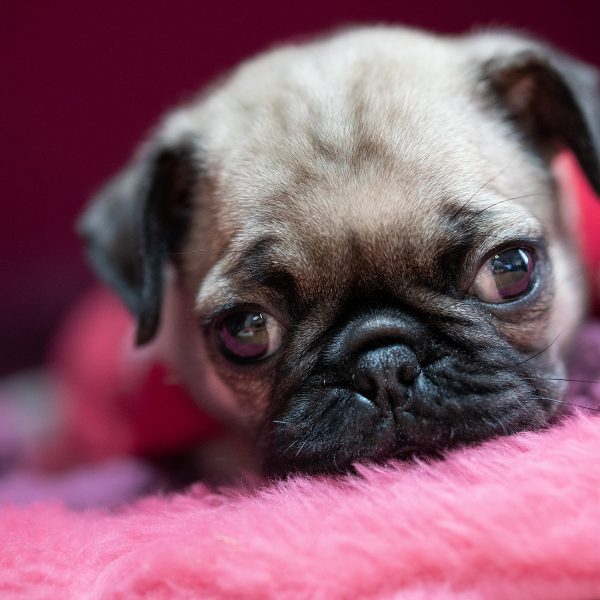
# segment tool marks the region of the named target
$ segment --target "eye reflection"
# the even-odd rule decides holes
[[[518,298],[529,292],[534,281],[535,271],[535,259],[532,251],[522,247],[516,247],[499,252],[488,259],[484,265],[480,268],[471,291],[482,301],[495,304],[507,302]]]
[[[219,323],[218,333],[222,346],[226,354],[231,358],[247,361],[253,361],[263,359],[272,354],[281,346],[281,328],[277,321],[266,313],[255,311],[239,311],[228,315]]]

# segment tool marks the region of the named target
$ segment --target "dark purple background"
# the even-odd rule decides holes
[[[514,0],[500,2],[367,0],[278,2],[234,2],[123,0],[119,2],[45,1],[32,2],[4,0],[0,14],[1,97],[0,104],[2,217],[0,223],[0,259],[2,283],[0,298],[0,373],[40,362],[46,350],[49,337],[67,306],[91,280],[71,224],[90,193],[125,162],[139,139],[163,111],[239,60],[279,40],[353,22],[402,22],[446,32],[461,31],[476,24],[503,24],[521,27],[542,36],[600,66],[600,2],[589,0],[530,2]]]

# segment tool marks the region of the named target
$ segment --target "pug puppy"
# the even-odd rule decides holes
[[[348,470],[353,463],[432,453],[500,435],[546,427],[564,412],[565,356],[585,309],[586,293],[570,207],[563,205],[550,164],[560,150],[570,148],[596,191],[600,192],[600,100],[596,70],[540,42],[506,31],[486,31],[460,36],[439,36],[412,29],[380,26],[347,30],[303,44],[283,46],[247,61],[198,98],[168,114],[128,166],[96,196],[78,224],[91,261],[102,279],[116,290],[137,319],[137,345],[153,342],[200,406],[227,421],[248,440],[265,472]]]

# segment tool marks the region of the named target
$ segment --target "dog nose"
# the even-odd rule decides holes
[[[397,344],[376,348],[363,353],[357,359],[352,380],[353,386],[359,393],[368,399],[374,401],[383,397],[398,400],[403,398],[407,388],[417,377],[421,371],[419,363],[414,353],[406,346]]]
[[[416,319],[408,315],[387,310],[382,310],[364,315],[349,322],[335,338],[325,354],[325,364],[334,367],[345,381],[359,394],[374,403],[391,400],[400,401],[405,397],[407,389],[418,376],[421,371],[419,360],[412,349],[413,345],[425,335],[424,328]]]
[[[411,346],[426,334],[423,326],[415,319],[407,315],[393,313],[389,311],[379,311],[353,320],[345,326],[332,342],[325,354],[325,359],[328,364],[337,364],[368,350],[394,344]]]

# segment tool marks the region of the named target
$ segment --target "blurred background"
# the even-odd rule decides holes
[[[0,260],[2,280],[0,299],[0,375],[39,365],[46,355],[53,332],[68,308],[94,280],[83,261],[80,244],[74,233],[73,223],[90,194],[128,159],[138,141],[163,112],[242,59],[277,42],[340,25],[367,22],[403,23],[445,32],[460,32],[478,25],[510,25],[541,36],[600,67],[600,4],[597,0],[547,1],[506,0],[502,2],[369,0],[278,2],[249,2],[157,1],[85,2],[70,0],[52,2],[4,0],[0,11],[0,55],[3,88],[0,98],[0,175],[2,198],[0,225]]]

